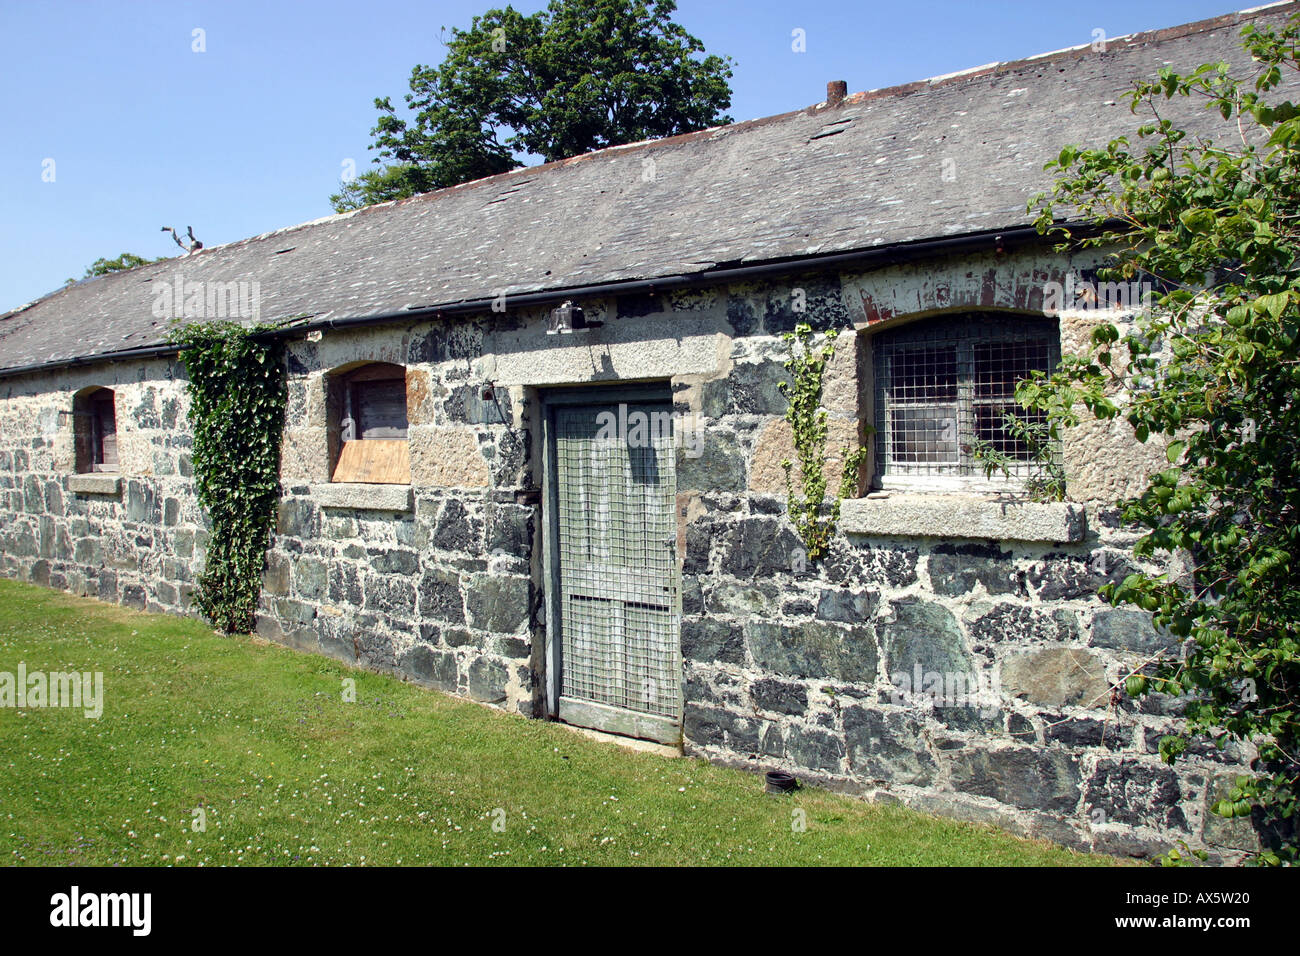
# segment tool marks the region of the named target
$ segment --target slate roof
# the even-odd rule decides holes
[[[717,267],[879,247],[1026,225],[1026,199],[1050,184],[1041,167],[1067,142],[1100,145],[1137,125],[1122,96],[1135,79],[1152,77],[1166,63],[1183,70],[1223,58],[1243,68],[1249,63],[1237,37],[1245,19],[1280,21],[1300,9],[1298,1],[1110,41],[1102,54],[1086,46],[848,97],[838,106],[819,105],[790,113],[653,142],[618,147],[323,219],[70,286],[0,316],[0,372],[161,344],[167,322],[153,317],[154,287],[181,272],[188,282],[259,282],[262,321],[305,315],[350,318],[390,315],[415,306],[447,305],[494,296],[686,274],[704,276]],[[1210,133],[1224,129],[1221,120],[1190,101],[1176,99],[1165,115]],[[943,177],[945,158],[956,178]]]

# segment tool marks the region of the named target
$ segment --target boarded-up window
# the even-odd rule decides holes
[[[335,399],[340,407],[338,457],[331,480],[338,482],[410,483],[405,371],[401,366],[373,363],[339,377]]]
[[[78,394],[74,400],[73,420],[74,426],[75,463],[77,472],[116,472],[118,468],[118,456],[115,413],[115,396],[112,390],[105,388],[92,388]]]

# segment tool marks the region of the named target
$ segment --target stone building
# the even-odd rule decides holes
[[[70,286],[0,317],[0,565],[5,575],[148,610],[188,613],[208,534],[194,491],[185,371],[165,341],[169,318],[241,317],[276,323],[286,341],[288,389],[278,522],[267,561],[257,630],[263,637],[525,714],[679,744],[689,753],[748,767],[786,767],[815,782],[1097,850],[1146,855],[1182,839],[1229,859],[1252,838],[1207,812],[1210,798],[1250,753],[1206,747],[1171,769],[1157,758],[1157,742],[1179,713],[1177,700],[1113,698],[1112,687],[1142,659],[1175,645],[1140,612],[1103,605],[1095,589],[1128,573],[1132,540],[1111,507],[1163,458],[1160,447],[1133,445],[1123,424],[1086,422],[1063,440],[1068,501],[1028,502],[1021,478],[989,480],[970,455],[972,438],[1007,441],[996,426],[1017,377],[1084,346],[1091,324],[1132,314],[1127,297],[1082,296],[1100,259],[1059,253],[1030,227],[1026,199],[1049,185],[1042,166],[1066,143],[1100,144],[1137,124],[1121,95],[1134,79],[1218,59],[1247,64],[1236,37],[1244,20],[1285,18],[1292,3],[889,89],[844,96],[793,113],[575,158],[325,219]],[[786,515],[785,335],[799,323],[840,332],[824,385],[834,471],[841,446],[867,443],[868,461],[825,559],[809,562]],[[1212,133],[1216,122],[1193,104],[1173,101],[1170,116]]]

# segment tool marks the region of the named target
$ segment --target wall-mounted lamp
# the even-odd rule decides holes
[[[574,305],[571,300],[567,300],[558,307],[552,310],[549,315],[547,334],[566,334],[600,326],[603,322],[597,321],[587,321],[583,309]]]

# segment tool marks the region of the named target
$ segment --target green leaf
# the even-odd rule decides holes
[[[1205,233],[1212,229],[1216,221],[1216,217],[1213,211],[1201,208],[1194,208],[1181,213],[1178,218],[1183,225],[1194,233]]]

